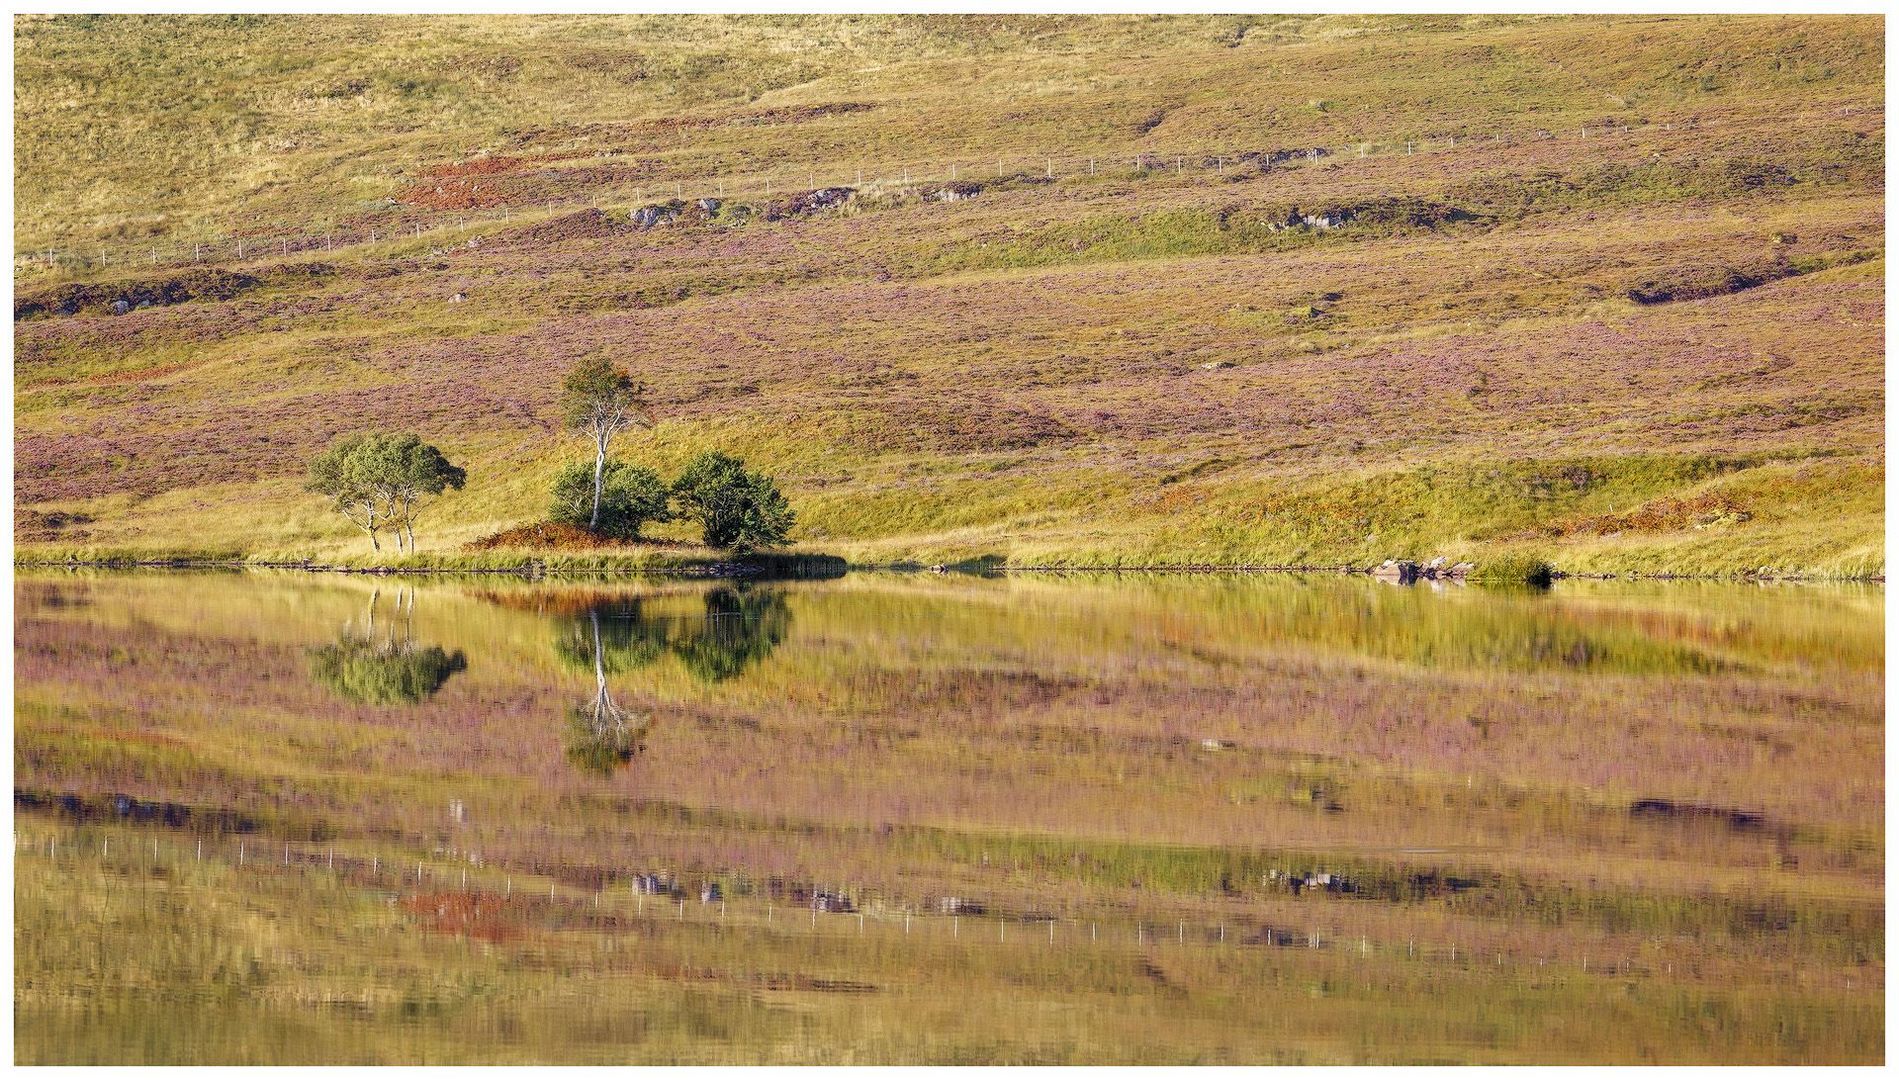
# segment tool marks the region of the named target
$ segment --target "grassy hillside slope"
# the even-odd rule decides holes
[[[1003,557],[1018,565],[1317,564],[1532,551],[1569,570],[1883,574],[1883,24],[1877,18],[588,18],[52,18],[16,22],[15,537],[29,547],[207,548],[334,557],[361,542],[300,487],[305,460],[337,434],[373,424],[409,428],[441,443],[471,474],[424,527],[424,556],[539,516],[552,473],[586,449],[557,428],[556,382],[574,358],[606,350],[654,386],[661,422],[623,451],[666,471],[712,446],[761,462],[794,501],[803,546],[869,560]],[[627,212],[672,196],[722,198],[717,211],[642,230]],[[836,184],[854,189],[835,206],[804,193]]]

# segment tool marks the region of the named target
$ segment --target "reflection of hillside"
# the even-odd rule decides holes
[[[308,649],[311,679],[349,700],[376,705],[417,704],[434,695],[453,674],[467,669],[465,654],[458,649],[451,654],[438,645],[420,645],[413,640],[414,592],[406,589],[396,600],[396,620],[377,632],[376,618],[380,592],[372,593],[362,628],[346,623],[336,642]]]

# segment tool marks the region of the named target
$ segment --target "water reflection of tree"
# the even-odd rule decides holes
[[[782,596],[771,591],[717,588],[705,595],[703,615],[655,614],[635,599],[589,605],[584,614],[565,620],[553,643],[556,655],[568,665],[594,671],[595,691],[591,701],[567,710],[567,752],[569,760],[580,769],[608,776],[643,750],[651,716],[632,715],[613,701],[607,677],[645,668],[670,653],[697,679],[710,683],[731,679],[772,652],[789,631],[790,611]]]
[[[682,625],[669,644],[689,672],[704,682],[721,682],[732,678],[770,654],[782,641],[790,624],[790,610],[780,594],[760,591],[742,592],[731,589],[716,589],[706,595],[704,619]]]
[[[575,668],[597,666],[608,674],[622,674],[650,665],[670,652],[695,678],[710,683],[728,681],[767,656],[784,640],[791,622],[790,610],[782,595],[771,591],[722,587],[705,594],[702,615],[654,614],[636,600],[621,600],[589,606],[587,613],[564,622],[554,644],[556,655]]]
[[[585,632],[591,646],[591,657],[596,679],[596,692],[590,703],[571,707],[568,711],[569,728],[567,746],[568,759],[582,770],[607,775],[630,762],[643,748],[643,738],[651,719],[642,715],[636,720],[612,700],[607,679],[609,671],[607,641],[598,611],[590,611],[585,622]],[[642,640],[618,640],[618,655],[638,657],[646,655]],[[571,659],[571,637],[563,637],[559,643],[563,657]],[[656,650],[632,666],[651,662],[658,654]]]
[[[414,589],[405,589],[396,597],[396,619],[378,632],[376,618],[381,590],[373,592],[361,627],[347,623],[335,643],[309,648],[310,674],[315,681],[348,700],[377,705],[417,704],[434,695],[452,675],[467,668],[466,656],[460,649],[450,654],[438,645],[419,645],[413,639]]]

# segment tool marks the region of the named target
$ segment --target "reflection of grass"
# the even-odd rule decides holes
[[[805,546],[866,559],[1104,566],[1377,562],[1387,557],[1494,557],[1530,547],[1565,571],[1867,575],[1883,569],[1880,295],[1882,196],[1878,30],[1869,19],[1552,19],[1196,16],[1176,19],[379,19],[59,18],[20,25],[21,249],[356,222],[383,230],[375,242],[248,261],[269,283],[235,297],[112,316],[30,319],[17,326],[16,483],[23,507],[93,516],[42,538],[58,548],[210,549],[364,563],[361,539],[297,488],[298,463],[356,414],[423,431],[471,469],[471,487],[444,500],[422,539],[429,563],[475,569],[517,565],[539,553],[458,553],[458,545],[540,516],[551,477],[578,453],[533,393],[582,350],[627,355],[654,388],[662,423],[625,444],[629,458],[671,472],[700,449],[725,448],[773,472],[799,512]],[[787,223],[750,218],[541,243],[521,231],[583,203],[623,212],[670,182],[729,182],[732,206],[761,202],[764,165],[777,192],[867,174],[862,205]],[[952,205],[907,198],[892,173],[954,163],[966,174],[1031,173]],[[445,171],[487,184],[508,220],[458,224],[432,193]],[[1625,297],[1645,280],[1729,280],[1770,282],[1709,300],[1639,306]],[[19,273],[23,293],[66,276],[113,283],[171,274],[118,262]],[[1355,208],[1355,221],[1326,235],[1269,228],[1291,209]],[[634,568],[697,561],[681,554],[572,553],[549,566]],[[1229,154],[1321,145],[1344,152],[1259,172]],[[1420,140],[1433,151],[1358,156],[1346,147]],[[321,261],[334,273],[271,276],[270,265]],[[1166,168],[1174,154],[1216,154],[1216,167]],[[1658,514],[1705,503],[1744,513]],[[1027,182],[1057,152],[1053,183]]]
[[[497,929],[477,945],[431,926],[434,906],[466,895],[458,886],[397,885],[400,905],[383,901],[389,877],[372,886],[355,859],[341,872],[252,861],[240,870],[223,850],[201,862],[169,836],[153,868],[145,833],[114,829],[62,830],[27,821],[19,856],[18,1056],[22,1062],[321,1063],[729,1062],[1142,1063],[1212,1062],[1863,1061],[1878,1057],[1880,1008],[1865,996],[1749,979],[1737,984],[1650,959],[1603,971],[1616,961],[1599,953],[1586,973],[1580,952],[1546,964],[1469,938],[1457,962],[1440,939],[1364,952],[1348,937],[1320,949],[1173,943],[1165,927],[1151,927],[1145,947],[1124,938],[1089,943],[1083,923],[1066,923],[1053,946],[1037,926],[1018,926],[1000,943],[988,921],[966,920],[957,938],[939,924],[905,935],[900,918],[811,929],[802,915],[782,908],[768,925],[756,903],[735,903],[727,925],[695,903],[686,921],[612,895],[598,908],[590,896],[519,873],[505,898],[493,871],[472,875]],[[83,985],[85,1008],[50,988]],[[854,994],[822,993],[826,985],[869,988]],[[56,863],[44,853],[53,837],[63,845]]]

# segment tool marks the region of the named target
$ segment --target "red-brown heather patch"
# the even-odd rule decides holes
[[[562,523],[540,522],[510,528],[467,543],[465,549],[473,551],[520,548],[566,551],[608,548],[631,548],[643,545],[598,534],[581,527]]]
[[[494,242],[527,245],[549,244],[578,239],[601,239],[614,237],[629,231],[628,227],[614,220],[601,209],[589,208],[574,213],[562,215],[528,226],[504,232],[494,237]]]
[[[1573,535],[1608,535],[1625,532],[1651,533],[1687,529],[1722,523],[1740,523],[1751,519],[1752,513],[1737,497],[1725,492],[1705,492],[1685,498],[1667,497],[1654,500],[1628,512],[1586,516],[1553,522],[1541,527],[1512,535],[1510,539],[1556,538]]]
[[[433,932],[498,943],[513,940],[521,936],[522,928],[509,898],[476,892],[443,892],[412,893],[400,899],[402,909],[420,918],[425,929]]]

